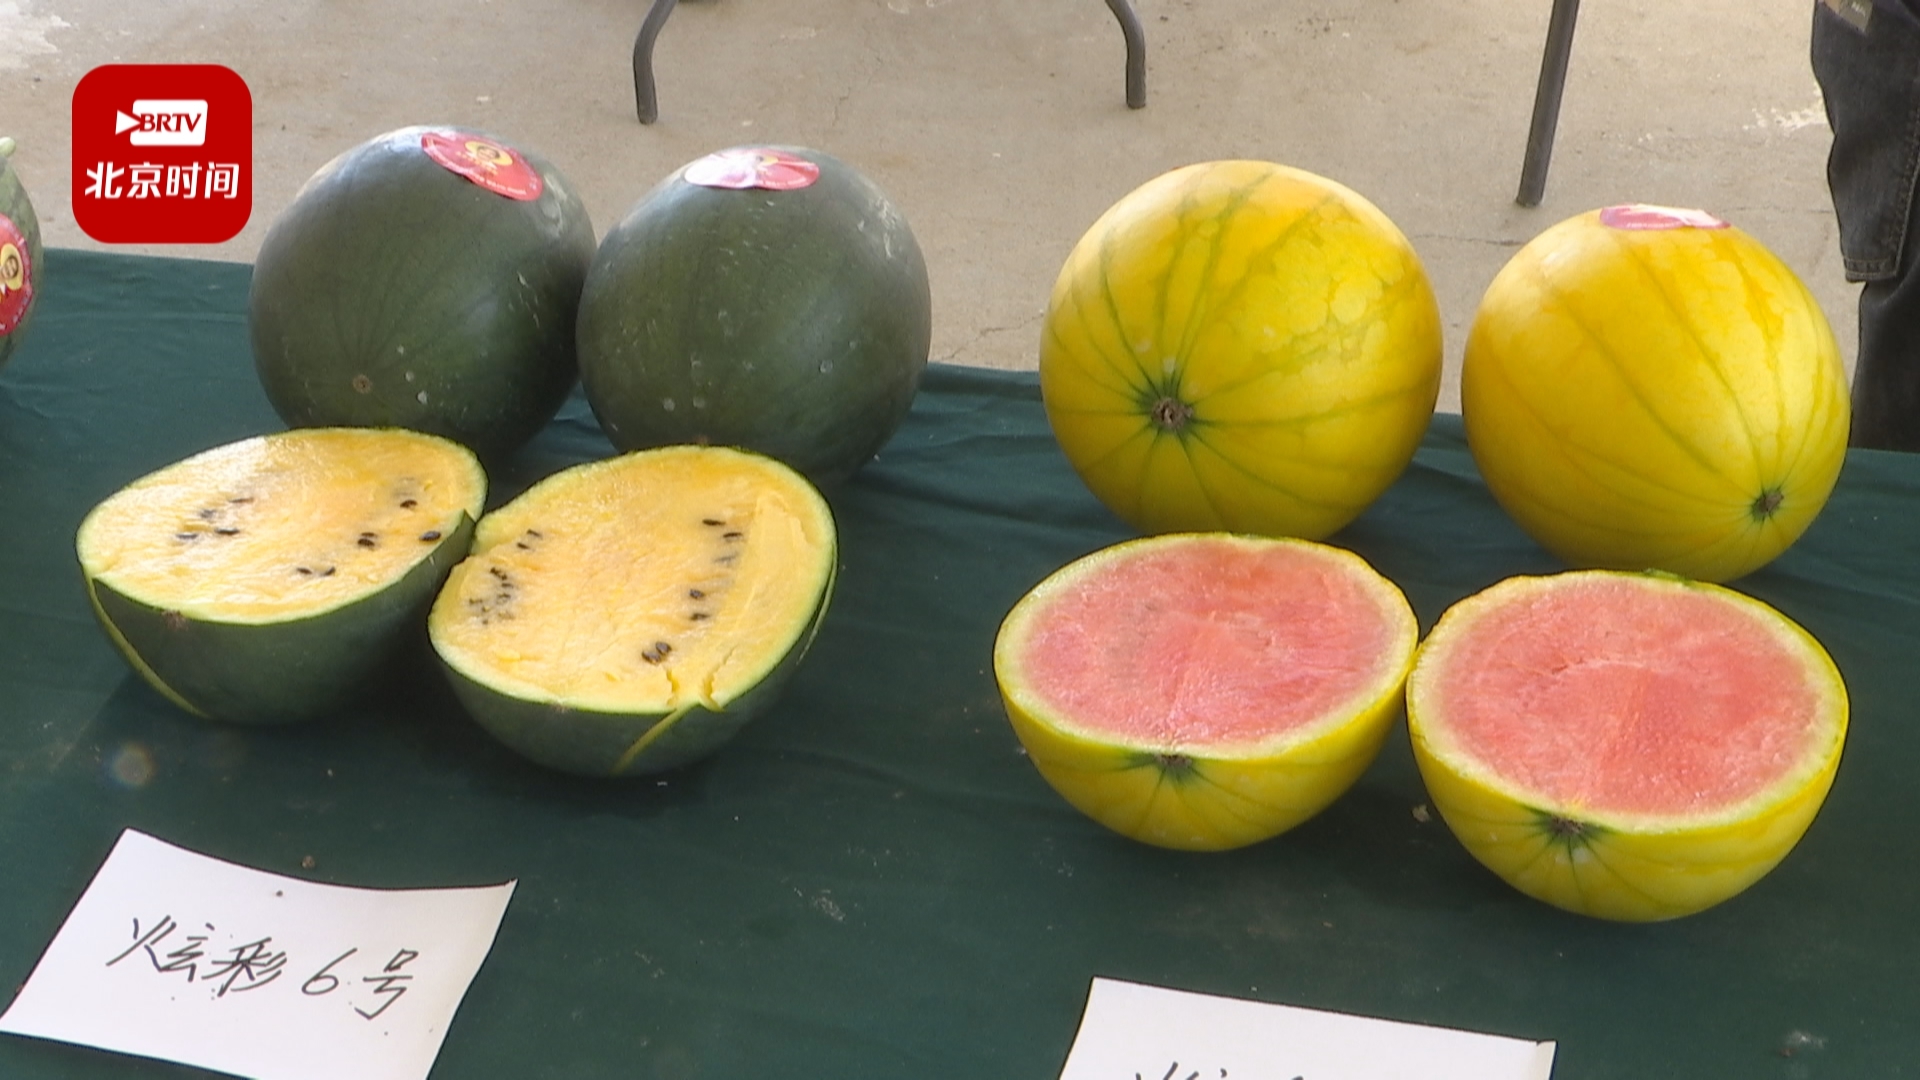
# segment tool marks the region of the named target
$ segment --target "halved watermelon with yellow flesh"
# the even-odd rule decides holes
[[[1616,920],[1653,921],[1695,913],[1740,893],[1779,863],[1807,830],[1834,780],[1848,724],[1848,699],[1840,673],[1817,639],[1768,605],[1732,590],[1659,573],[1586,571],[1509,579],[1456,603],[1439,620],[1420,650],[1406,693],[1414,753],[1436,809],[1472,855],[1522,892],[1569,911]]]
[[[1418,622],[1401,591],[1352,552],[1314,542],[1217,534],[1174,534],[1120,543],[1067,565],[1018,602],[1001,625],[994,652],[995,674],[1015,731],[1040,773],[1068,802],[1100,823],[1133,839],[1170,848],[1220,850],[1265,840],[1307,820],[1348,789],[1374,759],[1400,709],[1402,688],[1418,642]]]
[[[592,776],[656,773],[707,756],[770,705],[803,658],[828,607],[838,559],[835,525],[827,503],[805,477],[768,457],[721,447],[684,445],[639,452],[564,469],[480,521],[473,553],[450,577],[429,617],[429,634],[460,698],[476,720],[510,748],[544,766]]]
[[[75,544],[95,612],[113,641],[140,675],[174,703],[205,718],[275,724],[321,716],[349,702],[413,632],[450,568],[464,555],[485,498],[486,477],[473,453],[446,439],[398,429],[322,429],[273,433],[211,449],[137,480],[100,503],[81,523]]]

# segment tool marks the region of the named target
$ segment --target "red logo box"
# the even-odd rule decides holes
[[[75,221],[89,237],[104,243],[218,243],[232,238],[246,225],[252,210],[252,98],[240,75],[221,65],[103,65],[88,72],[75,87],[72,100],[72,205]]]

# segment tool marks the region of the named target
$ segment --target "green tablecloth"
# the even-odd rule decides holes
[[[1402,733],[1346,798],[1281,839],[1222,856],[1160,852],[1104,833],[1057,799],[1021,755],[996,699],[989,656],[997,621],[1024,590],[1067,560],[1128,535],[1081,487],[1051,443],[1032,376],[934,367],[905,429],[835,501],[845,552],[838,594],[814,653],[781,705],[711,762],[658,781],[584,782],[523,765],[465,721],[430,669],[381,688],[376,705],[293,731],[219,728],[180,714],[129,674],[89,616],[70,545],[89,506],[135,476],[207,446],[279,427],[254,381],[245,333],[246,266],[54,251],[25,346],[0,376],[0,561],[12,574],[0,610],[0,992],[18,986],[123,827],[263,869],[363,887],[520,883],[494,949],[455,1021],[434,1075],[441,1078],[1041,1078],[1058,1074],[1092,975],[1558,1041],[1557,1080],[1897,1076],[1920,1071],[1915,863],[1899,845],[1920,831],[1920,731],[1910,703],[1920,619],[1920,458],[1855,452],[1829,509],[1796,549],[1742,584],[1818,634],[1850,680],[1855,724],[1835,792],[1804,842],[1774,874],[1723,907],[1669,924],[1621,927],[1566,915],[1515,894],[1468,858],[1437,820],[1415,815],[1425,797]],[[1403,586],[1427,626],[1455,599],[1509,574],[1557,568],[1501,515],[1478,480],[1455,417],[1439,417],[1405,478],[1339,538]],[[198,1071],[15,1037],[0,1037],[0,1078],[189,1077]],[[561,465],[610,451],[579,398],[495,483],[496,503]],[[130,784],[110,766],[127,749],[150,755],[151,777]]]

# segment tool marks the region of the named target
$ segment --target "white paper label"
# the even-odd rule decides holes
[[[1094,979],[1078,1034],[1060,1080],[1482,1080],[1549,1080],[1555,1044],[1194,993],[1107,979]]]
[[[121,837],[0,1022],[0,1031],[63,1041],[198,1066],[260,1080],[425,1080],[459,1003],[491,947],[515,883],[466,889],[378,890],[325,885],[262,872],[193,853],[129,829]]]

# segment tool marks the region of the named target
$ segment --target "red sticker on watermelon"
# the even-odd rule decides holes
[[[4,215],[0,215],[0,336],[10,333],[22,320],[32,300],[32,270],[27,239],[13,222]]]
[[[811,185],[819,178],[820,170],[816,163],[788,152],[770,148],[735,148],[717,152],[692,162],[683,170],[683,177],[687,182],[702,186],[739,190],[751,188],[779,191],[800,189]]]
[[[540,174],[515,150],[491,139],[463,132],[447,130],[423,133],[420,144],[427,155],[447,169],[495,193],[521,201],[531,201],[539,198],[544,186]]]
[[[1628,230],[1658,230],[1688,228],[1718,229],[1728,227],[1728,223],[1702,210],[1677,208],[1642,204],[1608,206],[1600,211],[1600,222],[1610,227]]]

